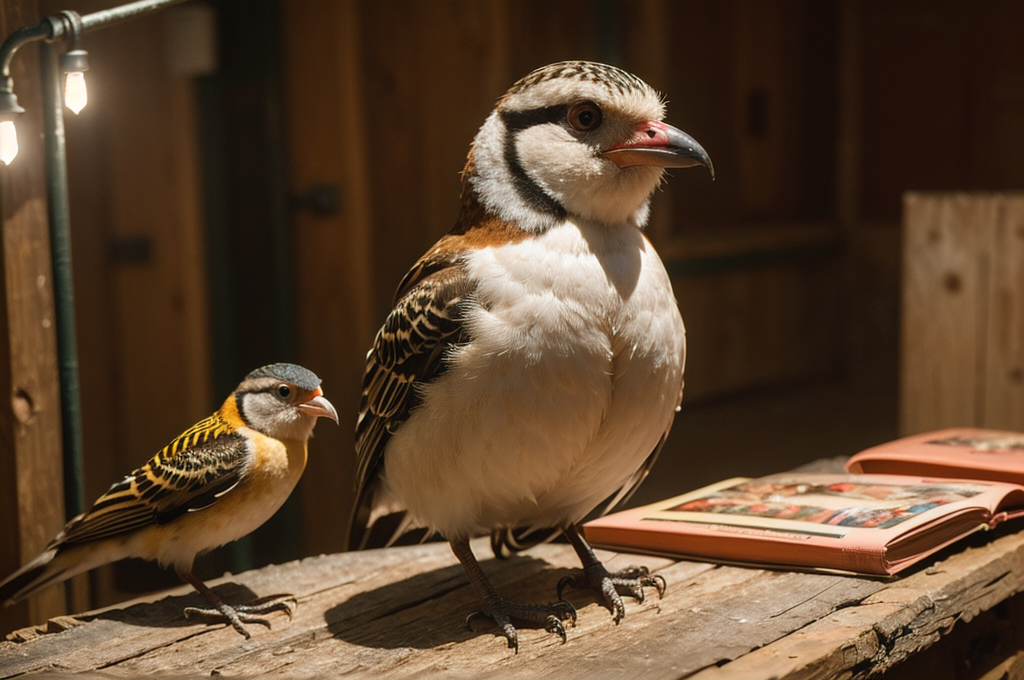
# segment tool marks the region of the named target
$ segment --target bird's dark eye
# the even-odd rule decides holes
[[[286,399],[290,397],[292,392],[291,388],[287,384],[282,384],[278,386],[277,391],[278,396],[283,399]]]
[[[602,114],[600,108],[595,104],[591,102],[582,102],[571,107],[568,112],[567,118],[568,122],[574,129],[585,132],[590,131],[598,127],[602,121]]]

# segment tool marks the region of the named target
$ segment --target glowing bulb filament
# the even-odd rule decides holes
[[[66,73],[64,95],[65,105],[73,112],[77,114],[86,106],[88,99],[86,85],[83,71],[69,71]]]
[[[0,159],[5,165],[9,165],[17,155],[19,151],[15,123],[11,120],[0,121]]]

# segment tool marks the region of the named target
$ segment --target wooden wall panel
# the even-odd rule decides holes
[[[333,184],[340,188],[341,209],[338,215],[318,216],[303,210],[293,213],[296,271],[298,348],[303,363],[323,379],[325,393],[340,413],[340,427],[321,421],[312,440],[307,470],[300,485],[304,554],[341,550],[347,531],[348,514],[354,495],[353,432],[362,376],[362,360],[375,329],[371,327],[371,219],[374,213],[369,201],[367,155],[381,149],[374,135],[388,133],[363,115],[360,96],[362,71],[359,7],[354,3],[287,2],[282,7],[286,100],[291,103],[287,116],[289,158],[289,188],[293,195],[301,195],[317,184]]]
[[[896,3],[859,3],[862,103],[861,197],[864,219],[898,223],[903,191],[996,191],[1024,189],[1024,3],[995,0],[909,0]]]
[[[64,514],[59,395],[47,209],[45,192],[38,47],[31,45],[20,50],[11,66],[20,105],[27,111],[17,119],[20,153],[11,166],[0,166],[0,211],[3,229],[0,264],[0,328],[0,469],[0,573],[4,577],[38,554],[67,520]],[[13,607],[0,610],[0,634],[65,612],[65,588],[60,585]],[[35,24],[41,18],[35,0],[16,0],[0,4],[0,34],[5,36],[23,25]]]
[[[212,412],[205,241],[194,86],[188,73],[172,73],[165,43],[165,11],[88,34],[82,44],[90,53],[90,104],[77,116],[66,112],[70,197],[83,414],[85,493],[87,504],[191,424]],[[135,565],[122,572],[138,576],[128,580],[115,578],[114,568],[99,569],[91,575],[96,606],[118,601],[135,592],[176,583],[176,577],[154,566]],[[73,8],[84,14],[110,6],[101,0],[74,2]],[[68,6],[47,0],[43,10],[52,13]]]
[[[987,282],[980,256],[987,231],[995,216],[995,204],[990,201],[979,201],[963,195],[952,196],[909,194],[905,200],[904,264],[901,352],[901,431],[909,433],[946,426],[970,425],[978,421],[978,391],[983,386],[979,374],[979,331],[984,328],[984,304]]]
[[[530,11],[530,3],[516,4],[513,11],[508,3],[410,2],[360,4],[362,89],[359,101],[371,133],[367,169],[371,204],[374,208],[372,294],[375,324],[381,323],[390,307],[397,283],[416,259],[453,226],[458,215],[460,178],[471,140],[501,94],[515,78],[509,52],[518,36],[510,31],[510,24]]]
[[[841,311],[836,303],[839,297],[839,282],[835,275],[840,259],[837,252],[830,257],[811,256],[739,267],[672,279],[687,330],[688,353],[684,402],[690,404],[698,400],[738,393],[777,384],[838,375],[841,356]]]
[[[1024,430],[1024,194],[998,198],[996,219],[988,231],[989,275],[986,322],[985,329],[984,364],[983,423],[989,427]]]
[[[1024,196],[992,194],[911,194],[905,198],[901,392],[901,431],[908,434],[935,428],[972,425],[1024,430],[1024,272]]]

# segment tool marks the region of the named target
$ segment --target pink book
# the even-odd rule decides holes
[[[817,474],[787,473],[755,479],[730,479],[678,497],[603,517],[583,525],[585,536],[593,546],[722,562],[858,573],[882,576],[894,574],[975,531],[991,528],[1005,520],[1024,514],[1024,487],[996,482],[885,475]]]
[[[867,449],[851,457],[846,465],[847,472],[920,475],[1009,482],[1024,485],[1024,433],[975,428],[956,428],[913,435]]]

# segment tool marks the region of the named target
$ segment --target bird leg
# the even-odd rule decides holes
[[[230,624],[236,631],[247,639],[251,637],[242,622],[259,623],[270,628],[270,624],[263,615],[275,611],[284,611],[291,619],[293,612],[293,603],[297,604],[296,598],[291,595],[282,596],[265,602],[244,605],[230,605],[225,602],[189,570],[176,569],[176,573],[185,581],[189,583],[211,603],[212,608],[187,607],[183,610],[187,619],[196,616],[217,620],[223,620]]]
[[[501,598],[478,564],[466,539],[450,541],[451,548],[462,564],[470,580],[482,602],[482,610],[470,614],[466,621],[467,625],[471,628],[472,621],[480,617],[490,618],[500,627],[508,642],[508,647],[518,652],[518,638],[516,628],[511,624],[512,619],[543,625],[547,631],[556,633],[565,643],[566,635],[563,621],[570,621],[573,626],[576,622],[576,610],[570,603],[563,601],[546,605],[533,605],[510,602]]]
[[[597,558],[592,548],[586,541],[574,523],[563,530],[582,562],[583,568],[580,572],[562,578],[557,585],[557,595],[561,599],[563,589],[567,586],[582,589],[599,589],[602,593],[606,603],[611,610],[617,625],[625,615],[625,608],[617,587],[625,588],[640,604],[644,601],[644,587],[654,587],[661,598],[666,590],[666,580],[660,575],[651,573],[646,566],[630,566],[616,573],[610,573]]]

